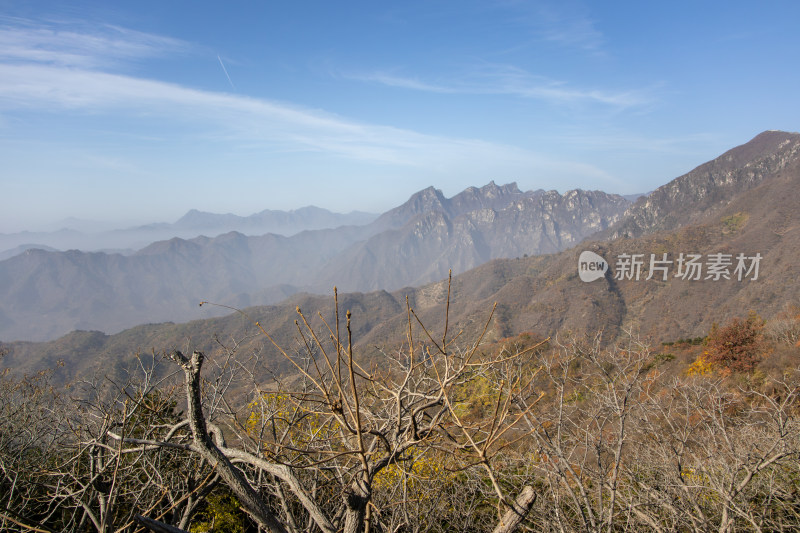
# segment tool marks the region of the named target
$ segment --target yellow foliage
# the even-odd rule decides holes
[[[335,433],[338,427],[335,421],[319,412],[308,410],[293,400],[289,395],[275,392],[262,393],[261,398],[248,403],[249,414],[245,424],[245,430],[250,437],[257,439],[267,437],[263,433],[264,428],[268,425],[275,429],[278,435],[283,435],[284,431],[288,428],[287,436],[294,447],[305,447],[315,440],[328,439]],[[273,445],[268,440],[263,443],[264,451],[269,451]]]
[[[700,472],[693,468],[684,468],[680,473],[681,477],[686,484],[693,487],[701,489],[699,493],[700,498],[707,503],[709,503],[717,500],[717,497],[713,491],[709,489],[709,477],[704,473]]]
[[[398,463],[392,463],[376,474],[373,480],[373,488],[380,490],[390,489],[404,482],[407,489],[413,491],[420,489],[427,482],[447,483],[453,480],[454,474],[445,469],[443,458],[425,455]],[[422,496],[424,500],[424,490]]]
[[[497,386],[484,376],[476,375],[469,380],[462,384],[456,389],[457,393],[451,401],[453,405],[456,416],[460,418],[471,417],[479,418],[492,412],[494,405],[497,400]]]
[[[713,364],[708,359],[708,351],[704,351],[690,366],[686,373],[690,376],[703,376],[711,374],[714,369]]]
[[[705,474],[699,473],[693,468],[684,468],[681,473],[681,477],[687,482],[699,485],[703,485],[708,482],[708,478]]]
[[[244,514],[240,509],[241,505],[237,499],[232,495],[224,493],[220,494],[215,493],[208,496],[206,508],[199,513],[190,529],[190,533],[224,532],[227,533],[242,533],[245,531],[244,520]]]
[[[278,393],[262,393],[261,398],[253,401],[248,404],[248,408],[250,413],[246,422],[246,429],[249,436],[256,436],[259,432],[265,417],[281,418],[285,420],[291,417],[295,407],[288,400],[288,396]]]

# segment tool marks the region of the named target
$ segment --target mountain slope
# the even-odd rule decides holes
[[[713,160],[672,181],[640,199],[630,208],[621,221],[610,229],[605,235],[611,238],[639,236],[661,230],[673,229],[696,221],[724,207],[737,195],[758,186],[761,182],[774,176],[786,167],[794,164],[800,156],[800,134],[777,131],[768,131],[760,134],[747,143],[732,149]]]

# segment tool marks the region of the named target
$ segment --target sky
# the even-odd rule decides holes
[[[311,204],[339,212],[358,210],[379,213],[403,203],[412,193],[432,185],[451,196],[470,186],[516,181],[521,189],[595,189],[624,194],[647,192],[769,129],[799,130],[800,1],[663,2],[371,1],[226,2],[188,1],[0,1],[0,233],[57,228],[67,218],[106,221],[119,227],[148,222],[173,222],[190,209],[247,215],[266,209],[294,209]]]

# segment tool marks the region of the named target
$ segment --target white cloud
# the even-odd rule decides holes
[[[392,87],[438,93],[456,93],[465,91],[453,87],[449,87],[423,82],[416,79],[408,78],[383,72],[373,72],[373,73],[348,76],[351,79],[369,82],[373,82]]]
[[[194,89],[174,84],[88,70],[46,65],[0,64],[0,110],[18,113],[25,109],[57,113],[65,111],[104,114],[122,119],[145,114],[168,129],[179,123],[199,126],[207,135],[229,140],[267,145],[274,150],[319,152],[341,157],[393,165],[412,166],[434,169],[442,165],[467,168],[477,165],[490,171],[493,164],[502,168],[533,168],[597,176],[603,173],[594,168],[556,161],[520,148],[478,140],[441,137],[393,127],[360,123],[332,114],[249,97]]]
[[[368,82],[372,82],[394,87],[427,92],[448,94],[505,95],[541,100],[554,105],[577,104],[596,104],[622,109],[645,106],[653,100],[644,90],[611,91],[592,88],[576,88],[565,82],[535,75],[517,67],[509,65],[483,65],[476,68],[468,74],[451,76],[448,83],[429,82],[380,71],[371,73],[351,75],[349,78]]]
[[[583,14],[560,13],[543,9],[539,13],[540,20],[539,29],[540,34],[544,40],[564,46],[578,48],[588,51],[599,53],[604,40],[602,33],[596,29],[594,22]]]
[[[94,68],[111,66],[120,61],[126,61],[188,50],[191,46],[186,42],[171,38],[136,31],[111,25],[102,25],[92,28],[91,32],[81,31],[72,25],[55,25],[34,27],[18,24],[14,26],[0,26],[0,60],[7,62],[35,63],[84,68]]]
[[[571,163],[518,147],[479,140],[437,136],[389,126],[364,123],[326,112],[263,99],[234,94],[202,90],[164,81],[136,77],[108,68],[138,58],[189,48],[185,42],[110,26],[93,33],[34,28],[0,28],[0,112],[20,118],[28,111],[51,114],[54,118],[90,116],[105,120],[106,127],[125,135],[131,134],[125,127],[134,121],[142,137],[157,136],[165,140],[190,138],[225,142],[230,145],[268,152],[306,152],[399,168],[412,167],[430,176],[441,173],[509,177],[516,180],[535,175],[535,180],[565,178],[568,182],[610,180],[606,173],[590,165]],[[405,79],[385,77],[373,80],[388,84],[400,84],[416,90],[465,91],[466,87],[441,87]],[[531,93],[535,91],[521,82],[522,74],[507,69],[501,90],[508,93]],[[581,98],[614,100],[614,96],[567,94],[565,89],[550,86],[547,92],[541,87],[539,97],[552,99]],[[476,80],[472,90],[486,91],[499,90],[483,80]],[[489,72],[485,77],[499,79],[497,72]]]

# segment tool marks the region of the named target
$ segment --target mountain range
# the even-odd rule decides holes
[[[156,242],[130,255],[98,252],[29,250],[0,262],[0,340],[48,340],[76,329],[97,330],[112,333],[144,322],[181,321],[224,313],[222,308],[198,309],[202,299],[237,307],[273,303],[297,292],[327,293],[335,284],[347,291],[391,290],[441,279],[451,269],[460,273],[495,258],[550,253],[572,245],[617,221],[630,203],[622,197],[597,191],[569,191],[562,195],[554,191],[520,191],[515,183],[499,186],[493,182],[481,188],[472,187],[449,199],[432,187],[414,194],[408,201],[367,224],[301,232],[288,237],[271,233],[252,237],[234,231],[214,237],[177,238]]]
[[[492,260],[453,277],[449,318],[451,331],[464,331],[461,341],[467,344],[480,332],[495,302],[497,307],[487,336],[491,341],[529,331],[541,336],[603,332],[608,340],[629,329],[653,344],[707,334],[712,326],[753,310],[768,318],[800,300],[800,255],[800,144],[800,134],[769,131],[653,191],[648,197],[638,199],[604,229],[598,220],[595,232],[587,239],[560,252]],[[76,331],[51,342],[6,342],[3,365],[27,371],[65,361],[59,371],[64,379],[96,369],[120,368],[134,352],[151,353],[190,346],[211,352],[235,345],[242,353],[261,353],[272,372],[289,370],[254,326],[255,320],[285,347],[295,343],[296,306],[312,316],[318,311],[329,323],[333,318],[332,297],[298,293],[276,305],[251,307],[240,313],[179,324],[166,323],[143,325],[111,335],[95,331]],[[339,297],[340,308],[353,311],[353,333],[361,350],[368,352],[402,339],[407,317],[406,300],[430,330],[439,332],[444,323],[448,284],[440,279],[414,288],[341,293]],[[376,220],[401,244],[409,223],[427,220],[431,212],[445,213],[448,221],[467,219],[487,209],[500,218],[511,216],[513,205],[541,202],[551,193],[518,191],[513,185],[499,187],[493,184],[468,192],[476,197],[509,196],[512,202],[469,210],[461,200],[445,199],[430,188]],[[580,280],[577,265],[582,251],[591,251],[608,261],[608,272],[593,282]],[[681,256],[701,256],[703,272],[697,279],[681,277]],[[625,277],[620,258],[639,256],[644,260],[640,277]],[[740,281],[734,269],[739,255],[749,260],[760,257],[758,273],[749,270]],[[558,206],[589,204],[589,196],[579,193],[559,195]],[[718,279],[711,275],[712,259],[719,254],[730,262]],[[667,276],[656,268],[650,280],[650,257],[670,262]],[[369,249],[369,232],[362,227],[362,239],[353,250]],[[559,214],[561,244],[572,238]],[[580,218],[572,208],[565,208],[577,222]],[[168,249],[181,243],[160,243]]]
[[[347,225],[362,225],[373,221],[378,215],[356,211],[345,214],[335,213],[312,205],[291,211],[265,210],[245,217],[232,214],[216,214],[192,209],[174,223],[156,223],[121,229],[110,229],[106,223],[73,219],[62,220],[61,228],[55,231],[0,233],[0,261],[9,258],[30,249],[44,249],[50,251],[73,249],[122,253],[127,255],[158,240],[167,240],[175,237],[190,238],[202,235],[214,236],[233,231],[254,235],[273,233],[281,235],[291,235],[302,231],[337,227]]]

